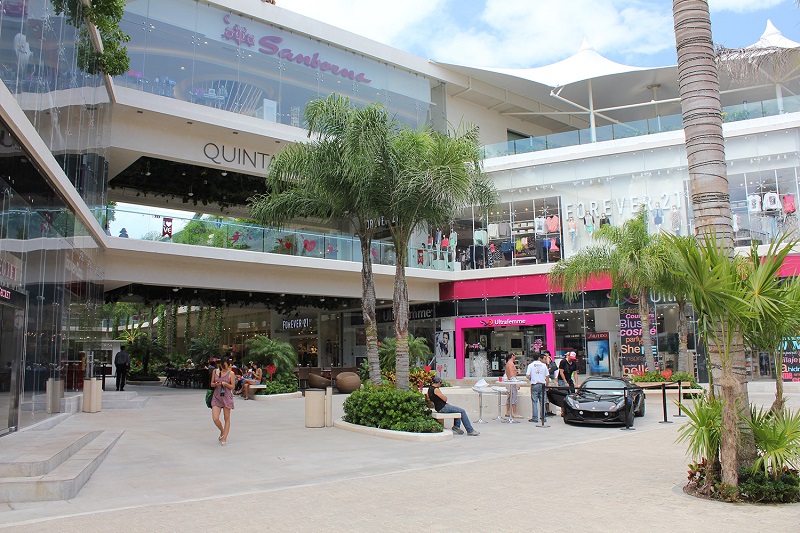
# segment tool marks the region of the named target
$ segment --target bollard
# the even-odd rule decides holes
[[[625,427],[619,429],[628,431],[636,429],[630,426],[629,419],[629,411],[633,406],[628,404],[628,388],[626,387],[623,389],[624,393],[625,417]]]
[[[677,417],[683,417],[687,416],[682,414],[682,382],[678,382],[679,388],[678,409],[678,414],[672,416]]]
[[[662,383],[662,398],[663,416],[663,420],[658,423],[665,424],[670,424],[673,422],[668,420],[667,408],[666,393],[666,383]]]
[[[545,383],[542,388],[540,404],[540,424],[535,427],[542,428],[546,428],[550,427],[546,422],[546,409],[545,405],[546,395],[546,390],[547,386]]]

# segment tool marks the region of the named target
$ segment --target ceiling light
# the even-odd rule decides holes
[[[221,174],[223,176],[227,176],[227,171],[222,171]]]
[[[179,287],[173,287],[172,290],[173,292],[177,292],[179,291]]]

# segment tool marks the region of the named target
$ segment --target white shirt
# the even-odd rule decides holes
[[[526,375],[530,380],[531,384],[546,384],[548,373],[547,367],[543,362],[536,360],[530,364],[529,364],[526,370]]]

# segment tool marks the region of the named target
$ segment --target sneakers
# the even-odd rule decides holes
[[[463,430],[460,428],[453,427],[452,430],[454,434],[458,434],[459,435],[464,434],[464,430]]]
[[[466,434],[468,434],[468,436],[478,436],[480,433],[478,431],[472,430],[474,431],[470,431]]]
[[[536,419],[531,419],[533,418],[529,419],[528,420],[528,421],[533,423],[537,423],[540,421]]]

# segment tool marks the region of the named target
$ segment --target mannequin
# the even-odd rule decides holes
[[[660,202],[657,202],[654,209],[652,210],[653,220],[655,225],[660,227],[663,222],[663,210],[660,205]]]
[[[599,226],[602,227],[602,226],[610,224],[610,222],[606,213],[603,213],[601,216],[599,223]]]
[[[573,217],[568,217],[568,229],[571,240],[572,247],[574,248],[576,243],[577,228],[576,223]]]
[[[595,221],[593,215],[587,215],[583,217],[583,218],[587,234],[590,238],[592,236],[595,228]]]

